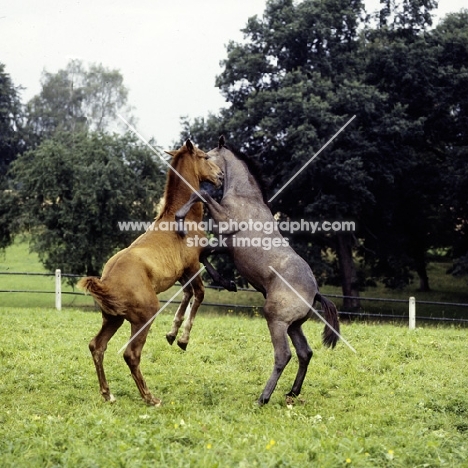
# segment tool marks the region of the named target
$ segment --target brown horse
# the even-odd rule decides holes
[[[170,222],[174,222],[175,212],[187,202],[192,192],[188,184],[198,191],[200,182],[206,180],[218,185],[222,182],[222,170],[208,159],[207,155],[188,140],[179,150],[167,153],[172,156],[171,169],[168,174],[164,197],[164,203],[158,216],[150,229],[138,238],[127,248],[120,251],[106,263],[101,278],[87,277],[80,280],[77,286],[90,293],[101,307],[103,320],[101,329],[89,344],[96,369],[101,393],[106,401],[115,401],[106,380],[103,364],[104,353],[108,342],[126,319],[131,323],[131,338],[124,353],[124,357],[142,397],[149,404],[158,405],[162,402],[150,393],[140,370],[140,359],[152,319],[160,308],[157,294],[168,289],[179,279],[184,286],[184,296],[174,318],[173,331],[168,333],[167,338],[170,342],[174,341],[190,299],[195,296],[182,336],[177,343],[185,350],[197,310],[204,297],[204,286],[201,278],[198,274],[200,267],[199,258],[202,249],[193,242],[191,246],[172,229],[167,229]],[[201,203],[197,203],[190,210],[188,215],[194,226],[202,221],[203,208]],[[188,234],[192,237],[204,237],[204,232],[193,229]],[[189,277],[194,279],[188,284]]]

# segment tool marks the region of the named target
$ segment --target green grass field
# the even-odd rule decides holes
[[[420,327],[412,332],[401,326],[357,323],[342,326],[343,336],[358,350],[355,355],[341,342],[333,352],[323,348],[320,342],[321,324],[312,321],[305,324],[304,329],[315,352],[301,396],[289,407],[282,396],[290,390],[297,364],[295,357],[286,369],[269,404],[259,409],[255,403],[271,371],[273,358],[266,324],[263,319],[224,315],[202,314],[196,319],[187,353],[168,345],[164,336],[170,325],[174,309],[162,313],[153,324],[143,354],[142,369],[150,389],[164,401],[160,408],[145,406],[118,350],[128,340],[129,326],[125,324],[109,344],[105,362],[109,384],[118,401],[112,405],[102,401],[87,343],[100,327],[100,315],[70,308],[57,313],[54,309],[0,307],[1,348],[0,405],[0,467],[276,467],[468,467],[468,374],[466,364],[467,330],[449,327]]]
[[[357,350],[356,355],[341,342],[334,351],[324,349],[320,342],[321,324],[311,321],[303,326],[315,352],[301,396],[289,407],[283,396],[291,387],[297,364],[295,357],[285,371],[268,406],[260,408],[255,403],[274,365],[272,347],[265,321],[256,313],[241,313],[243,303],[261,308],[263,297],[257,293],[231,293],[207,289],[206,302],[236,304],[240,309],[202,306],[194,326],[188,352],[169,346],[164,338],[177,306],[171,303],[154,322],[143,353],[142,370],[154,395],[164,400],[161,408],[145,406],[119,351],[128,339],[129,327],[126,323],[109,344],[105,362],[110,387],[118,402],[112,405],[102,401],[87,343],[99,330],[101,318],[90,297],[63,295],[64,310],[54,311],[54,294],[0,293],[1,362],[0,391],[0,467],[304,467],[468,467],[468,414],[466,356],[467,329],[420,325],[414,332],[398,324],[342,323],[342,334]],[[426,300],[468,302],[465,280],[455,280],[445,274],[446,265],[433,263],[430,270],[434,291],[418,298]],[[42,272],[43,268],[25,243],[16,243],[6,251],[0,262],[0,271]],[[0,275],[0,289],[33,289],[54,291],[54,280],[48,277]],[[411,287],[397,293],[380,287],[365,292],[367,296],[406,298],[418,294]],[[363,303],[366,311],[380,313],[396,312],[393,304]],[[339,294],[338,288],[324,287],[324,293]],[[166,299],[173,295],[177,287],[159,296]],[[430,312],[419,305],[418,314]]]

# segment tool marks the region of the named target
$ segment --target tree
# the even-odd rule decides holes
[[[241,144],[241,149],[257,158],[269,180],[272,195],[311,158],[314,153],[358,110],[366,120],[373,120],[377,111],[371,106],[358,107],[367,95],[379,95],[375,90],[360,86],[358,44],[360,19],[363,14],[363,4],[359,1],[329,0],[322,2],[305,1],[296,5],[290,0],[268,1],[263,19],[251,18],[244,30],[246,44],[230,43],[223,73],[218,77],[217,84],[232,106],[221,113],[222,125],[229,138]],[[363,170],[359,144],[354,143],[359,131],[354,131],[353,135],[334,145],[334,150],[321,155],[318,163],[311,166],[274,200],[272,208],[277,215],[293,219],[303,217],[327,220],[355,219],[360,206],[374,202],[368,187],[370,179]],[[317,255],[322,250],[332,249],[337,253],[341,267],[341,281],[345,296],[358,296],[357,274],[353,255],[354,237],[348,233],[331,236],[323,233],[313,239],[303,235],[291,239],[295,247],[310,263],[316,273],[327,269]],[[347,298],[345,308],[354,309],[360,304]]]
[[[406,149],[401,159],[401,144],[397,157],[402,162],[400,171],[395,172],[395,186],[389,206],[391,224],[384,222],[377,216],[372,226],[373,237],[366,238],[366,247],[373,252],[375,272],[387,271],[387,277],[390,284],[399,284],[398,279],[408,275],[409,268],[418,273],[421,290],[429,290],[429,278],[426,270],[428,249],[446,247],[452,243],[453,233],[459,230],[453,216],[455,206],[459,206],[458,197],[462,194],[453,191],[453,183],[457,178],[456,169],[457,152],[461,145],[466,145],[467,112],[466,93],[462,91],[468,85],[463,71],[468,65],[468,45],[466,29],[467,14],[450,15],[434,29],[421,32],[423,24],[416,27],[407,19],[404,28],[384,25],[369,32],[367,75],[367,82],[376,86],[388,96],[388,101],[403,108],[406,122],[415,124],[404,145]],[[423,5],[414,1],[415,6]]]
[[[403,0],[399,2],[384,2],[375,25],[360,1],[334,0],[315,1],[269,0],[263,18],[250,18],[244,31],[245,43],[230,43],[217,84],[230,105],[217,116],[185,122],[184,132],[190,132],[209,147],[214,146],[218,134],[223,133],[259,162],[269,180],[272,195],[354,114],[357,118],[300,176],[274,199],[271,209],[280,216],[291,218],[305,217],[323,220],[355,219],[359,230],[355,234],[339,233],[335,235],[295,236],[294,245],[309,262],[315,271],[324,272],[329,282],[333,276],[323,254],[332,250],[336,256],[341,284],[345,295],[356,296],[365,278],[356,261],[357,254],[366,267],[365,274],[378,275],[390,288],[408,284],[411,269],[418,273],[421,290],[430,288],[426,268],[428,248],[446,246],[454,228],[442,199],[441,175],[453,160],[452,147],[466,137],[465,73],[467,62],[465,56],[466,17],[454,19],[431,31],[431,11],[436,4],[430,0]],[[351,310],[359,306],[358,302],[349,300],[343,306]],[[455,81],[451,69],[461,70]]]
[[[42,79],[42,89],[38,96],[33,97],[27,105],[28,125],[32,141],[36,144],[46,137],[53,136],[56,131],[78,132],[85,129],[101,132],[118,128],[119,122],[117,115],[120,111],[126,114],[131,110],[127,105],[128,91],[123,82],[123,78],[118,70],[110,70],[100,65],[93,64],[86,68],[81,61],[75,60],[68,63],[66,68],[55,73],[44,72]]]
[[[15,158],[18,153],[22,150],[22,136],[21,132],[22,128],[23,111],[19,93],[20,89],[15,87],[10,77],[5,71],[5,66],[0,62],[0,177],[5,176],[9,165]]]
[[[442,84],[439,89],[439,99],[442,105],[433,122],[433,131],[444,150],[451,155],[442,173],[443,187],[443,205],[448,208],[451,230],[451,244],[454,263],[451,272],[455,275],[468,275],[468,179],[467,167],[468,155],[468,92],[468,32],[466,26],[468,19],[468,9],[458,13],[450,14],[436,27],[433,33],[433,40],[438,45],[439,53],[438,61]]]
[[[11,163],[24,148],[24,142],[22,136],[22,129],[23,111],[19,94],[19,88],[15,87],[10,77],[5,71],[4,65],[0,63],[0,249],[4,248],[12,242],[13,238],[14,224],[17,218],[18,212],[18,205],[16,202],[14,194],[9,189],[8,180],[6,176],[9,167]]]
[[[156,202],[162,194],[165,177],[161,172],[161,167],[147,148],[143,147],[132,137],[111,135],[94,132],[57,132],[53,137],[44,141],[36,148],[27,152],[18,158],[13,165],[12,172],[23,209],[23,225],[31,230],[33,250],[37,251],[44,266],[50,270],[59,268],[66,272],[94,276],[99,275],[102,266],[115,251],[126,246],[135,238],[136,233],[119,230],[118,221],[151,220],[154,216]]]

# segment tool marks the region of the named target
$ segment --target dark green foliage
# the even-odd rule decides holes
[[[19,88],[15,87],[10,77],[5,71],[4,65],[0,62],[0,249],[4,248],[12,242],[14,234],[16,220],[18,215],[18,205],[15,199],[15,195],[9,189],[9,184],[6,175],[10,164],[24,148],[24,142],[22,138],[22,129],[23,111],[20,100],[19,92]]]
[[[15,227],[17,227],[18,219],[20,211],[16,194],[9,190],[0,190],[0,250],[2,250],[13,242]]]
[[[466,177],[461,160],[466,157],[468,40],[466,12],[450,15],[434,29],[429,29],[434,2],[425,0],[404,0],[398,3],[386,2],[377,18],[367,15],[362,2],[346,0],[303,1],[297,4],[291,0],[269,0],[263,18],[250,18],[244,31],[245,43],[229,43],[223,71],[216,82],[231,106],[205,120],[185,121],[184,133],[192,133],[209,148],[215,146],[218,135],[224,133],[227,139],[258,160],[270,184],[269,197],[273,196],[353,114],[356,120],[298,177],[272,201],[272,209],[282,217],[318,220],[355,220],[358,230],[354,235],[324,233],[292,238],[293,246],[303,253],[320,277],[323,271],[331,280],[328,251],[334,252],[343,290],[346,295],[355,295],[370,276],[381,278],[389,287],[397,287],[411,280],[411,269],[418,274],[421,288],[428,289],[427,254],[428,249],[453,246],[453,231],[458,230],[457,245],[466,245],[466,231],[458,228],[466,225]],[[362,260],[363,271],[352,259],[357,253]],[[322,250],[322,261],[316,251]]]
[[[21,149],[21,132],[22,110],[19,93],[19,89],[15,87],[10,77],[5,71],[5,66],[0,62],[0,179],[6,174],[9,164],[13,161],[17,154]],[[5,187],[0,183],[0,190]]]
[[[120,137],[99,133],[77,133],[58,133],[52,138],[44,141],[35,149],[27,152],[16,160],[12,170],[22,207],[23,225],[32,231],[32,248],[39,253],[41,260],[47,269],[61,268],[65,272],[90,275],[99,275],[103,264],[118,249],[127,246],[138,234],[119,230],[118,221],[144,220],[151,221],[154,217],[156,204],[161,196],[165,177],[158,162],[154,160],[150,151],[142,146],[132,137]]]

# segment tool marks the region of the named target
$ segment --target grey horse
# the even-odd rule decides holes
[[[313,353],[302,330],[302,324],[314,314],[312,308],[315,301],[319,301],[322,305],[326,324],[322,335],[323,345],[334,348],[339,338],[339,327],[338,314],[334,303],[320,295],[316,280],[310,267],[290,246],[288,242],[277,229],[269,229],[275,225],[275,220],[264,199],[260,184],[249,168],[249,161],[245,156],[235,153],[225,146],[225,139],[221,137],[217,148],[207,153],[211,160],[217,164],[224,173],[224,183],[223,196],[219,204],[208,191],[202,190],[201,194],[216,225],[219,243],[229,252],[239,273],[259,291],[263,293],[266,300],[263,309],[268,325],[274,350],[274,369],[258,401],[261,406],[268,402],[284,369],[291,358],[291,352],[288,340],[288,334],[298,356],[299,368],[291,390],[286,396],[294,397],[299,395]],[[193,193],[187,203],[177,211],[175,216],[179,223],[179,231],[183,236],[183,226],[184,218],[192,205],[200,200],[198,193]],[[202,259],[205,266],[210,269],[205,255]]]

